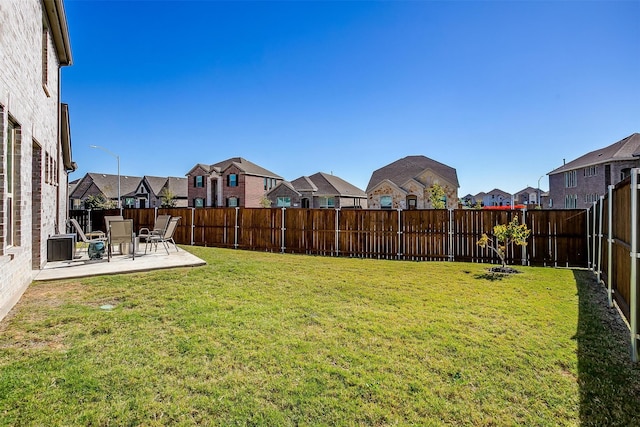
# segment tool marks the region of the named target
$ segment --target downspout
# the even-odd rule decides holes
[[[57,148],[57,155],[56,162],[58,170],[53,172],[58,176],[58,188],[56,192],[56,225],[57,233],[62,233],[67,231],[61,229],[60,208],[60,194],[62,187],[60,184],[60,176],[59,172],[60,168],[60,159],[62,158],[61,149],[62,138],[61,131],[61,67],[58,62],[57,71]],[[69,215],[68,208],[68,200],[65,204],[65,216],[67,219]],[[68,184],[65,185],[65,190],[68,190]],[[64,224],[66,229],[66,220]],[[67,184],[68,182],[68,176],[67,178]],[[66,170],[65,175],[66,177]]]

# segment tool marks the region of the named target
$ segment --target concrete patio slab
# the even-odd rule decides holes
[[[106,256],[100,260],[89,260],[86,249],[77,254],[77,258],[71,261],[64,261],[48,262],[42,270],[33,270],[33,281],[45,281],[84,277],[113,274],[140,272],[179,267],[192,267],[206,265],[205,261],[180,248],[176,251],[172,246],[168,256],[164,249],[160,247],[157,251],[151,251],[146,254],[142,251],[137,251],[134,260],[131,254],[127,255],[114,255],[108,263]]]

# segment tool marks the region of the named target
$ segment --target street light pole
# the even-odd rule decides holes
[[[116,158],[117,162],[118,190],[117,188],[118,204],[118,208],[120,209],[120,213],[122,216],[121,194],[121,190],[120,167],[120,160],[119,155],[115,154],[103,147],[95,145],[90,145],[90,148],[97,149],[99,149],[103,151]]]
[[[538,180],[537,188],[538,198],[537,202],[539,207],[542,208],[540,197],[541,197],[540,186],[540,181],[544,176],[543,174]]]

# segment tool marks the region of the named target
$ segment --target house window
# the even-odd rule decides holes
[[[577,195],[566,195],[565,198],[565,208],[569,209],[573,209],[577,208]]]
[[[194,179],[194,187],[196,188],[200,188],[204,187],[204,176],[195,176]]]
[[[20,127],[9,119],[7,128],[6,151],[6,181],[7,185],[6,204],[7,219],[5,240],[7,248],[19,244],[17,235],[19,231],[17,226],[19,218],[19,209],[16,202],[16,197],[15,190],[19,188],[19,166],[16,162],[17,153],[19,152]]]
[[[333,208],[335,205],[335,201],[334,197],[319,197],[319,200],[320,208]]]
[[[417,196],[413,195],[409,196],[408,195],[406,201],[407,205],[407,208],[410,210],[415,210],[417,207]]]
[[[276,206],[279,207],[290,207],[291,205],[291,198],[289,197],[277,197],[277,201]]]
[[[625,168],[621,170],[620,175],[620,179],[621,181],[624,180],[631,175],[631,168]]]
[[[231,174],[227,175],[227,186],[231,187],[235,187],[238,185],[237,180],[237,174]]]
[[[230,197],[228,198],[227,199],[227,207],[238,207],[239,205],[239,198],[235,197]]]
[[[126,197],[125,200],[125,208],[134,208],[135,206],[135,198],[131,197]]]
[[[195,198],[194,201],[194,207],[199,208],[205,207],[204,206],[204,199],[202,198]]]
[[[380,199],[380,207],[383,209],[391,209],[392,207],[392,196],[381,196]]]
[[[585,168],[584,167],[583,175],[586,177],[594,176],[597,175],[597,166],[590,166]]]
[[[565,188],[572,188],[577,186],[577,174],[575,170],[571,171],[569,171],[564,173],[565,184]]]

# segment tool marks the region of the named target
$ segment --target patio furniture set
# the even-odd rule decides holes
[[[137,243],[145,241],[145,255],[150,244],[157,251],[158,243],[161,243],[169,256],[169,243],[173,243],[176,250],[178,249],[173,237],[181,217],[168,215],[158,215],[152,228],[141,228],[136,236],[132,219],[125,219],[121,216],[105,216],[105,223],[107,232],[97,231],[85,234],[78,222],[72,218],[67,221],[67,226],[74,229],[83,245],[87,247],[87,253],[90,259],[101,259],[106,250],[109,263],[113,255],[114,248],[119,247],[119,253],[124,255],[130,252],[134,261],[135,259]]]

